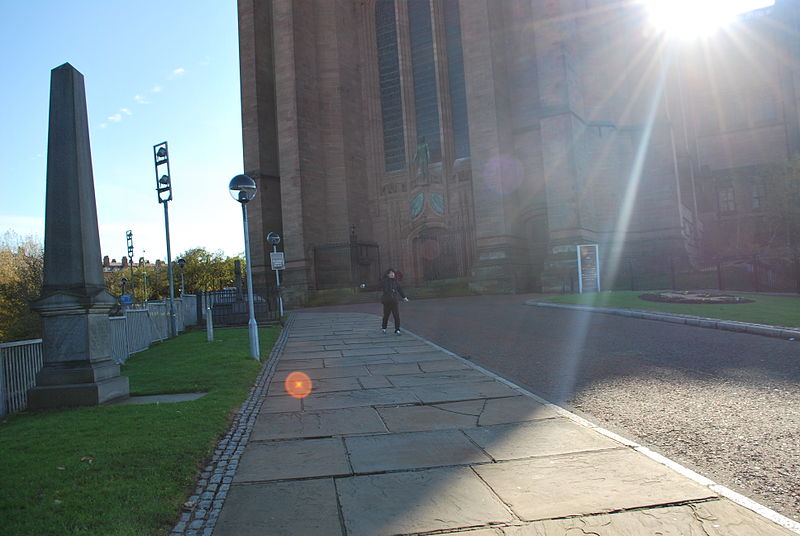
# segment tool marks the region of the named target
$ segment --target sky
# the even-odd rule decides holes
[[[152,146],[168,141],[174,200],[168,205],[172,259],[191,248],[201,247],[233,256],[244,252],[241,206],[229,196],[227,185],[232,177],[243,172],[236,0],[171,0],[164,2],[141,0],[0,0],[0,63],[4,72],[0,92],[0,237],[10,230],[22,236],[34,235],[43,243],[45,207],[50,71],[67,62],[83,74],[85,80],[96,202],[102,255],[119,260],[127,254],[126,230],[133,231],[134,261],[143,256],[150,260],[167,259],[163,205],[158,204]]]

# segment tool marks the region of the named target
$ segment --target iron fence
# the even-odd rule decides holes
[[[23,410],[27,405],[27,391],[36,385],[36,376],[43,366],[42,339],[31,340],[0,344],[0,417]],[[145,308],[138,306],[126,310],[124,316],[115,316],[109,317],[111,329],[111,358],[122,365],[131,355],[148,348],[152,342],[166,340],[169,336],[169,305],[165,302],[148,302]],[[196,296],[185,296],[179,300],[175,300],[176,317],[179,333],[197,322]]]
[[[249,321],[249,308],[246,292],[236,288],[231,288],[218,291],[205,292],[203,298],[206,307],[211,307],[213,326],[230,326],[247,325]],[[264,323],[278,321],[280,317],[278,302],[278,292],[275,285],[253,288],[255,317],[257,322]],[[195,307],[195,317],[197,316]]]
[[[35,386],[37,373],[42,367],[42,339],[31,340],[0,344],[0,417],[19,411],[25,408],[27,404],[27,391]]]

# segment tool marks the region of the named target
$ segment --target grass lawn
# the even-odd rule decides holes
[[[692,315],[710,318],[747,322],[786,327],[800,327],[800,297],[791,297],[756,295],[740,293],[727,293],[754,300],[752,303],[726,304],[687,304],[665,303],[644,300],[638,297],[644,291],[616,291],[591,294],[576,294],[551,297],[540,300],[558,303],[641,310]]]
[[[195,401],[165,404],[125,405],[25,412],[7,417],[0,425],[0,534],[7,536],[83,535],[122,536],[166,535],[173,527],[183,501],[194,490],[197,474],[228,427],[229,419],[245,399],[262,365],[249,357],[247,328],[215,329],[216,343],[207,343],[205,332],[195,331],[155,345],[148,350],[132,356],[121,372],[130,378],[131,395],[191,392],[209,392]],[[259,329],[263,361],[277,338],[279,327]]]

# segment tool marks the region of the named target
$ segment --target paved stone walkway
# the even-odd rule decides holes
[[[294,313],[278,346],[243,416],[226,459],[217,455],[208,475],[219,475],[225,496],[206,495],[211,511],[199,518],[191,513],[177,534],[213,534],[217,536],[282,535],[334,535],[366,536],[431,534],[485,536],[542,536],[590,533],[602,536],[678,535],[773,536],[794,534],[778,515],[773,521],[722,496],[717,485],[639,446],[591,424],[411,334],[381,334],[378,316],[355,313]],[[310,376],[312,391],[302,399],[287,395],[287,377],[297,370]],[[302,380],[288,383],[289,388],[306,386]]]

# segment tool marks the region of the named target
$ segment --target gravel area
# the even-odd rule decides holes
[[[723,485],[747,496],[800,523],[800,411],[800,390],[795,383],[773,381],[761,386],[755,382],[745,382],[740,378],[718,378],[656,367],[652,367],[649,378],[607,379],[583,390],[570,403],[575,409],[595,422],[643,444]]]
[[[800,343],[774,338],[602,314],[544,308],[522,305],[535,295],[472,297],[412,301],[401,306],[404,327],[510,380],[555,403],[559,403],[598,424],[650,448],[800,523]],[[325,309],[377,313],[379,305],[365,304]]]

